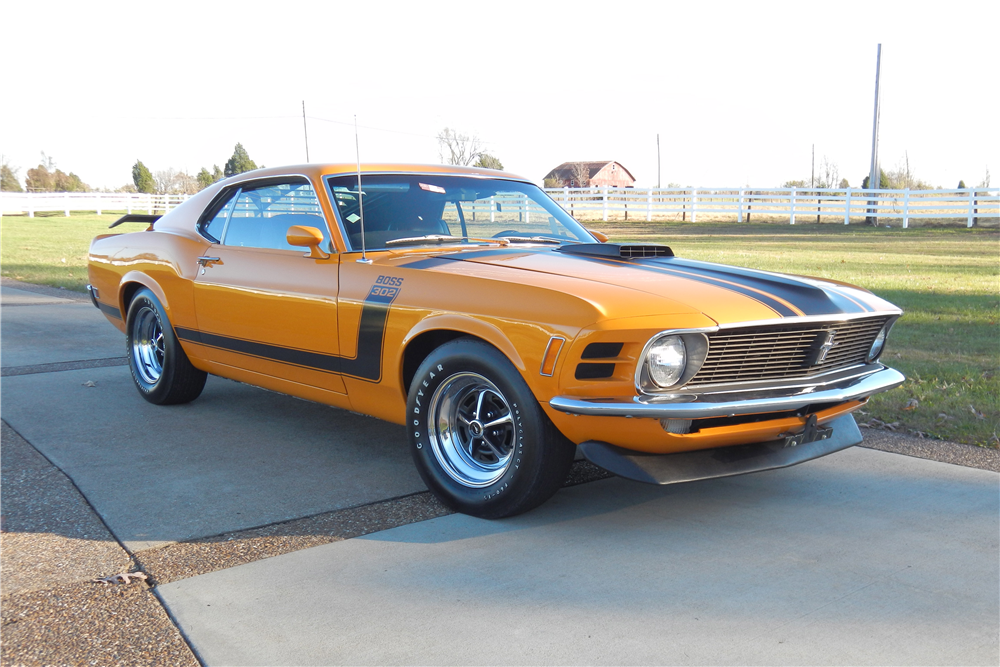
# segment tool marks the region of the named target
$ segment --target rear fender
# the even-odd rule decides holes
[[[140,271],[130,271],[123,276],[120,283],[118,297],[119,307],[123,315],[123,320],[127,319],[129,301],[134,291],[129,290],[130,286],[137,285],[148,288],[157,298],[164,309],[169,319],[173,324],[174,318],[170,315],[171,311],[170,304],[165,294],[159,285],[148,275]]]

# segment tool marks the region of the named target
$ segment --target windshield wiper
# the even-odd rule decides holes
[[[579,243],[579,241],[568,239],[558,239],[542,236],[532,236],[528,237],[514,236],[504,236],[499,238],[512,243],[545,243],[562,244],[567,242],[574,243]]]
[[[467,241],[471,242],[497,244],[505,247],[513,243],[548,243],[560,245],[564,243],[580,243],[580,241],[571,239],[559,239],[543,236],[507,236],[488,238],[434,234],[420,236],[394,239],[384,242],[385,247],[409,245],[456,243]]]
[[[425,236],[400,238],[387,241],[383,244],[387,247],[399,245],[415,245],[432,243],[437,244],[450,243],[468,241],[499,244],[506,245],[505,241],[501,239],[489,239],[472,237],[456,236],[435,234],[423,235]]]

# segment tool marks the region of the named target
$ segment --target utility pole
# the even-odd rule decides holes
[[[657,132],[657,171],[658,175],[657,184],[657,189],[660,189],[661,185],[661,171],[660,167],[661,163],[660,158],[660,136]]]
[[[810,187],[813,188],[814,186],[815,162],[815,144],[812,144],[811,172]]]
[[[880,171],[878,161],[878,139],[880,108],[880,74],[881,44],[878,44],[877,53],[873,129],[872,147],[869,180],[869,189],[876,190],[880,188]],[[869,208],[866,222],[876,227],[878,220],[873,200],[869,200]]]
[[[309,163],[309,159],[308,138],[306,120],[305,104],[303,99],[302,104],[302,108],[303,120],[305,143],[306,159],[306,163]]]
[[[811,163],[811,171],[810,188],[815,188],[815,143],[812,144]],[[817,200],[817,217],[816,222],[820,223],[820,203],[819,196],[814,189],[813,193]]]

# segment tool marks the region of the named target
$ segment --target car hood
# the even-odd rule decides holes
[[[553,248],[491,248],[434,253],[437,261],[456,261],[517,271],[522,275],[510,279],[544,285],[546,276],[561,276],[608,285],[658,296],[650,305],[652,310],[663,312],[700,312],[719,324],[793,317],[857,315],[882,312],[899,312],[895,306],[857,287],[810,278],[781,274],[671,257],[623,259],[565,253]],[[528,278],[523,272],[536,274],[535,278]]]

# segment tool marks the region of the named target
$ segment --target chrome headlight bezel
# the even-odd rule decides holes
[[[872,363],[878,360],[882,353],[884,352],[889,333],[897,318],[893,318],[886,323],[879,332],[874,341],[867,355],[866,359],[867,363]]]
[[[635,380],[636,388],[641,394],[658,394],[667,393],[683,387],[700,369],[706,359],[709,345],[706,333],[718,330],[714,328],[691,330],[669,330],[661,332],[652,337],[645,345],[636,368]],[[684,354],[683,367],[678,374],[676,381],[668,385],[661,385],[653,379],[653,374],[650,369],[651,352],[657,344],[669,338],[675,338],[681,343]]]

